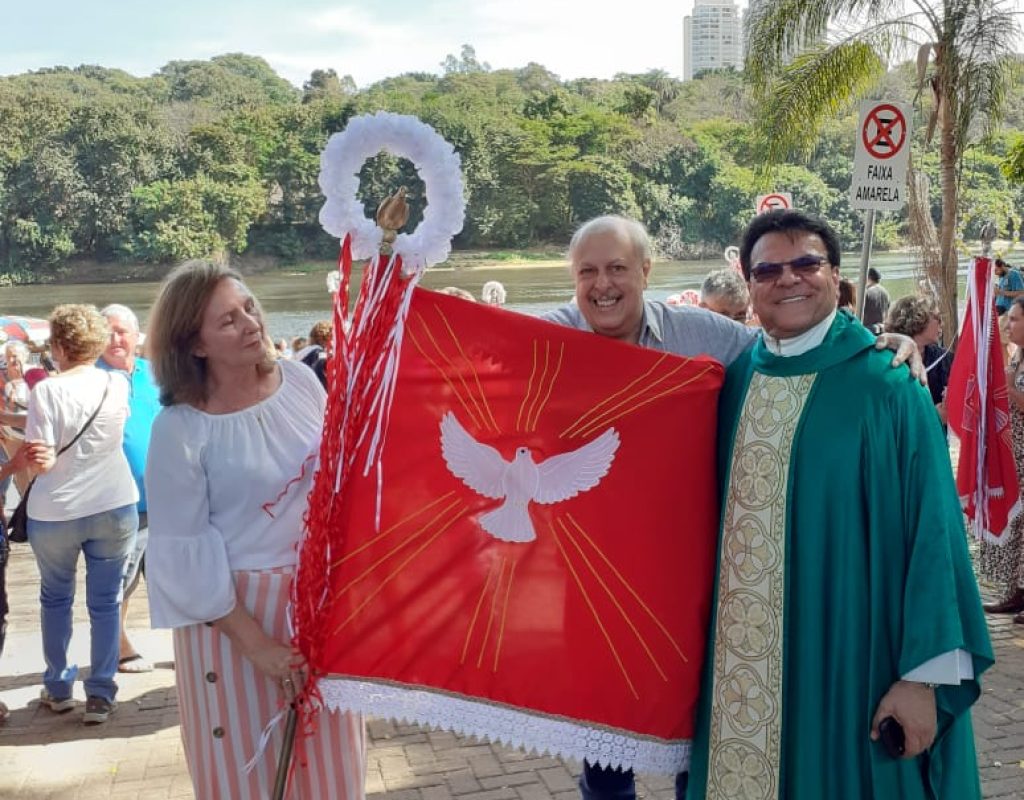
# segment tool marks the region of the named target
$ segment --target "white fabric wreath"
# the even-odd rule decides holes
[[[357,199],[358,175],[365,161],[383,150],[412,162],[425,186],[426,206],[422,220],[413,233],[398,235],[393,247],[395,253],[402,256],[404,273],[411,275],[429,266],[446,260],[451,250],[451,238],[461,230],[464,222],[464,201],[460,158],[451,145],[430,126],[415,117],[383,112],[351,119],[345,130],[331,136],[321,156],[320,186],[327,200],[320,212],[320,222],[327,232],[341,240],[349,233],[352,237],[352,259],[357,260],[369,259],[379,251],[382,233],[373,220],[365,216],[362,203]]]

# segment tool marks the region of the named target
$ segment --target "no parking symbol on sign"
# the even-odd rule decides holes
[[[757,214],[765,213],[770,211],[792,209],[793,203],[791,194],[786,192],[776,192],[770,194],[760,195],[756,198],[755,209]]]
[[[906,202],[906,175],[910,151],[910,108],[906,104],[887,101],[870,101],[861,104],[851,187],[851,206],[856,209],[890,211],[899,210]]]

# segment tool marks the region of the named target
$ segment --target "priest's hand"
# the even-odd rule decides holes
[[[892,685],[880,702],[872,723],[871,739],[876,741],[880,738],[879,727],[881,721],[890,716],[894,717],[904,729],[905,737],[905,749],[904,758],[914,758],[929,748],[935,739],[937,728],[937,716],[934,690],[925,684],[909,681],[899,681]]]
[[[927,385],[927,374],[923,360],[916,344],[912,338],[899,333],[888,332],[878,335],[874,347],[879,350],[889,349],[895,352],[891,366],[896,367],[902,364],[907,363],[913,376],[923,385]]]

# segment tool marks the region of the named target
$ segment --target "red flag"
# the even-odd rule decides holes
[[[1019,485],[1013,458],[1007,388],[993,299],[992,260],[982,257],[975,259],[969,270],[966,311],[947,389],[948,422],[960,440],[960,452],[957,473],[957,489],[967,515],[973,520],[976,536],[994,542],[1005,541],[1004,534],[1019,509]]]
[[[343,483],[331,531],[310,530],[306,543],[327,568],[326,581],[298,587],[298,603],[319,608],[300,635],[327,704],[432,725],[574,758],[669,773],[685,768],[702,665],[718,523],[715,462],[716,402],[724,371],[713,359],[677,357],[440,294],[416,289],[406,321],[397,381],[379,472],[359,459]]]

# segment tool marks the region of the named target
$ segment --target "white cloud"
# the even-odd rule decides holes
[[[338,34],[350,36],[363,40],[375,40],[382,41],[394,36],[407,37],[414,28],[408,23],[398,24],[392,19],[382,20],[371,14],[362,6],[346,6],[315,13],[304,16],[302,25],[309,33],[333,35]]]
[[[641,72],[653,68],[663,69],[672,74],[680,74],[682,69],[682,21],[684,14],[680,3],[661,0],[634,0],[627,5],[604,6],[580,0],[558,3],[547,3],[537,0],[509,3],[498,0],[483,0],[474,9],[484,35],[477,47],[478,54],[496,66],[516,66],[535,60],[565,78],[583,77],[609,77],[618,72]]]
[[[624,12],[622,5],[606,12],[591,0],[514,0],[478,0],[474,3],[452,0],[424,4],[415,16],[388,15],[372,7],[349,5],[302,15],[289,33],[294,47],[282,47],[280,36],[262,53],[273,66],[295,83],[301,83],[313,69],[330,67],[342,74],[351,74],[361,87],[389,76],[411,71],[437,72],[446,54],[459,54],[462,44],[472,44],[479,59],[496,68],[517,68],[536,61],[566,79],[581,77],[610,77],[616,73],[662,69],[677,77],[682,71],[682,18],[690,5],[670,0],[634,0]]]

